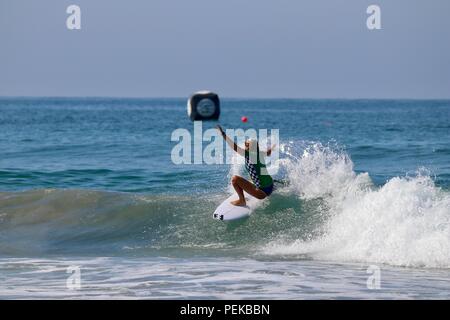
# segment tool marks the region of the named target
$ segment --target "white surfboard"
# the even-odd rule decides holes
[[[213,216],[214,219],[225,221],[229,221],[241,219],[249,216],[252,212],[258,205],[262,201],[247,194],[246,195],[246,206],[236,206],[230,203],[231,201],[239,199],[236,193],[222,202],[222,204],[214,211]]]

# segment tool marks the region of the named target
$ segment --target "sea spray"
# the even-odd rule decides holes
[[[323,233],[317,238],[307,241],[302,239],[276,240],[263,247],[263,253],[271,255],[307,255],[317,259],[382,263],[403,266],[450,268],[450,195],[436,186],[431,177],[420,172],[415,176],[391,178],[385,185],[378,187],[373,186],[367,173],[356,174],[353,169],[353,164],[349,156],[342,150],[314,143],[303,148],[303,152],[297,157],[290,150],[294,146],[285,146],[291,156],[283,160],[286,170],[291,182],[289,191],[295,193],[302,199],[322,198],[326,203],[325,210],[328,217],[321,227]]]

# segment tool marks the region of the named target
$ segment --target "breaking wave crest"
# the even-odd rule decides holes
[[[322,225],[317,225],[322,234],[312,239],[278,239],[264,246],[263,253],[273,255],[307,255],[313,258],[341,261],[353,261],[383,263],[402,266],[450,268],[450,194],[436,186],[429,174],[422,170],[409,177],[394,177],[381,186],[374,186],[368,173],[355,173],[352,161],[346,153],[338,148],[313,143],[304,148],[297,158],[294,145],[285,145],[286,154],[292,155],[282,161],[291,182],[289,192],[296,194],[304,200],[315,199],[323,199],[322,213],[327,216]]]

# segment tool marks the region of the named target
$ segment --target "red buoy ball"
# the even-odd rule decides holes
[[[247,123],[248,122],[248,118],[246,116],[242,116],[241,119],[241,120],[243,123]]]

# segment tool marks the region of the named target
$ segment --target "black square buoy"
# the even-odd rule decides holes
[[[220,115],[220,101],[219,96],[215,93],[208,91],[201,91],[193,94],[189,99],[187,105],[188,115],[192,121],[203,120],[218,120]]]

